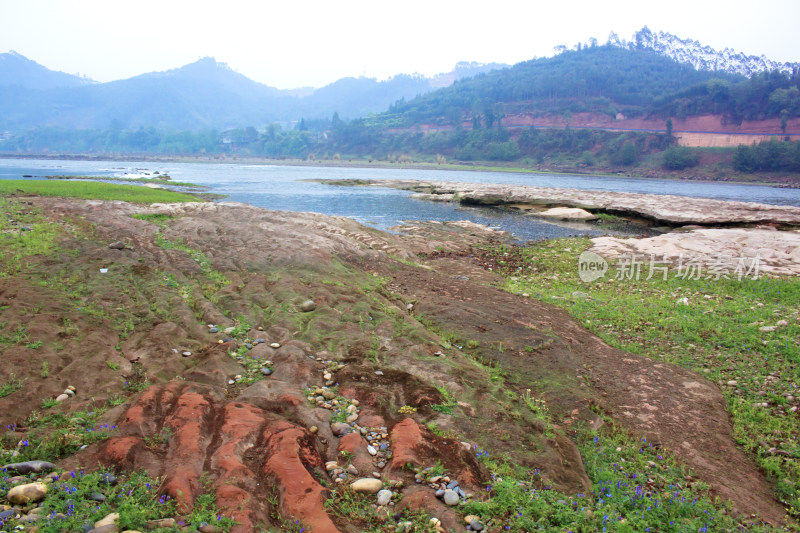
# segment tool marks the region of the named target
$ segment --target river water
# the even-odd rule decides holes
[[[604,232],[598,229],[577,229],[535,220],[520,213],[488,208],[464,207],[449,203],[437,203],[412,199],[409,192],[375,187],[340,187],[302,180],[351,179],[414,179],[559,187],[657,194],[672,194],[783,205],[800,206],[800,190],[750,185],[627,178],[599,176],[401,169],[343,168],[225,163],[174,163],[9,159],[0,159],[0,179],[21,179],[26,175],[38,180],[47,175],[84,175],[98,178],[151,176],[155,172],[169,174],[174,181],[187,181],[208,187],[210,192],[228,195],[228,201],[242,202],[269,209],[295,211],[308,211],[349,217],[371,226],[384,230],[407,220],[468,220],[508,231],[523,241],[577,235],[598,235]],[[636,227],[614,233],[642,233]]]

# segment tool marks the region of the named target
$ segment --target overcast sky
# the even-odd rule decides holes
[[[595,37],[603,44],[612,30],[627,40],[643,26],[698,40],[717,49],[728,47],[753,55],[765,55],[773,60],[800,62],[800,0],[754,0],[578,1],[435,0],[394,2],[383,0],[355,1],[328,1],[157,0],[0,0],[0,53],[13,50],[52,69],[81,74],[102,82],[126,78],[147,72],[174,69],[209,55],[252,79],[279,88],[318,87],[346,76],[365,76],[383,79],[399,73],[433,74],[450,71],[457,61],[512,63],[552,54],[553,47],[560,44],[572,45]]]

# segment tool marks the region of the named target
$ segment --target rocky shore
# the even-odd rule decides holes
[[[569,495],[590,493],[593,487],[569,428],[573,423],[602,427],[601,411],[631,433],[643,433],[688,466],[717,495],[733,502],[735,512],[778,525],[785,515],[763,473],[735,442],[724,399],[718,387],[686,369],[611,348],[556,307],[500,289],[500,276],[464,255],[475,243],[502,243],[503,235],[467,222],[407,226],[405,235],[378,232],[345,218],[303,213],[275,212],[235,203],[198,203],[140,206],[125,203],[18,197],[22,210],[40,210],[43,225],[58,235],[48,254],[32,256],[0,282],[0,320],[9,332],[24,327],[25,339],[3,348],[5,365],[24,378],[18,390],[0,399],[0,421],[20,443],[27,435],[26,422],[43,402],[68,419],[107,406],[98,422],[114,429],[104,440],[69,440],[68,454],[53,459],[58,472],[83,469],[147,472],[161,479],[158,491],[176,503],[174,520],[186,520],[210,487],[222,512],[237,522],[232,531],[245,532],[261,527],[325,533],[364,531],[365,524],[386,524],[394,531],[410,531],[423,512],[426,531],[493,531],[476,516],[459,512],[472,502],[492,497],[496,480],[482,461],[487,451],[538,472],[526,490],[557,490]],[[800,223],[800,209],[739,204],[719,213],[716,203],[664,197],[657,207],[641,196],[427,183],[384,182],[380,183],[491,205],[527,203],[629,213],[671,224]],[[534,383],[559,383],[559,392],[548,404],[556,425],[537,417],[529,394]],[[368,497],[364,514],[342,512],[342,497]],[[16,515],[30,515],[37,505],[17,506],[5,496]],[[18,481],[22,484],[46,482],[39,474]],[[656,250],[671,246],[669,239],[650,244]],[[55,402],[68,384],[73,395]],[[469,338],[472,351],[454,341]],[[595,517],[575,509],[584,522]],[[616,245],[598,241],[606,252]],[[14,449],[24,459],[25,446]]]
[[[339,185],[372,185],[414,191],[417,198],[436,201],[455,201],[467,204],[516,207],[526,206],[539,208],[552,207],[567,207],[584,209],[593,213],[604,213],[635,217],[670,226],[691,225],[715,226],[765,224],[796,227],[800,225],[800,207],[726,201],[670,195],[661,195],[577,189],[411,180],[340,180],[329,183]]]

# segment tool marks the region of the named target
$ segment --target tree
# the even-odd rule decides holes
[[[667,137],[672,138],[673,134],[673,123],[671,118],[668,118],[666,122],[666,131]]]

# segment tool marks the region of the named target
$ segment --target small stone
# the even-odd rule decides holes
[[[373,373],[377,376],[382,376],[385,374],[381,371],[376,371]]]
[[[377,449],[370,445],[368,445],[367,448],[368,453],[373,456],[377,455]]]
[[[772,332],[776,330],[777,328],[777,326],[763,326],[759,328],[759,331],[764,332]]]
[[[339,466],[337,462],[335,461],[327,461],[325,465],[327,471],[331,471],[336,470]]]
[[[106,472],[101,475],[101,479],[98,481],[102,484],[113,486],[117,484],[117,478],[113,474]]]
[[[323,379],[327,380],[331,380],[332,379],[332,375],[330,373],[327,373],[323,374]]]
[[[65,394],[59,394],[55,399],[55,401],[60,403],[69,399],[70,397],[69,395]]]
[[[384,489],[377,492],[377,500],[376,502],[378,506],[384,506],[388,504],[391,500],[393,494],[390,490]]]
[[[67,389],[72,391],[75,392],[77,390],[75,386],[71,385],[67,386]]]
[[[788,321],[786,320],[778,320],[780,321],[776,322],[776,326],[781,327],[788,326]]]
[[[63,393],[70,397],[74,397],[75,396],[75,392],[69,389],[65,389]]]
[[[277,349],[281,347],[281,344],[277,342],[274,342],[270,344],[270,347],[274,349]]]
[[[377,472],[372,472],[373,477],[380,479],[381,475],[381,473],[376,471]]]
[[[266,376],[269,376],[273,374],[273,370],[270,368],[262,368],[261,371],[262,374]]]
[[[485,529],[485,525],[477,519],[476,519],[472,521],[471,521],[469,525],[473,531],[479,532],[484,530]]]
[[[382,488],[383,484],[379,479],[369,478],[361,478],[351,483],[351,488],[354,492],[361,493],[375,494],[379,492]]]
[[[439,489],[435,491],[435,495],[436,497],[441,499],[444,496],[445,490],[441,489]]]
[[[354,423],[354,422],[358,419],[359,415],[358,413],[353,413],[346,417],[346,422],[350,424]]]
[[[332,400],[336,398],[336,393],[333,391],[329,389],[325,389],[324,391],[323,389],[322,396],[327,400]]]
[[[211,327],[209,330],[209,333],[217,333],[219,332],[219,328],[215,327]]]
[[[122,250],[126,248],[126,246],[123,242],[119,241],[117,241],[108,245],[108,249]]]
[[[727,383],[727,385],[732,387],[737,385],[737,381],[735,380],[729,380]]]
[[[95,492],[88,497],[92,500],[99,502],[103,502],[107,499],[106,498],[103,494]]]
[[[459,495],[455,491],[451,490],[446,490],[443,495],[443,499],[446,505],[450,506],[454,506],[458,504],[460,500]]]
[[[451,489],[449,490],[455,489],[458,485],[458,481],[456,480],[452,480],[454,481],[450,481],[447,485],[447,489]]]
[[[316,309],[316,305],[314,301],[312,300],[308,300],[304,302],[299,306],[300,311],[305,312],[310,312],[315,310]]]
[[[146,525],[148,530],[165,528],[163,529],[170,529],[174,527],[175,523],[175,518],[165,518],[161,519],[147,520]]]
[[[198,527],[198,531],[201,533],[217,533],[221,530],[218,527],[210,524],[204,523],[200,523],[202,524]]]
[[[17,505],[25,505],[29,503],[36,503],[44,500],[47,493],[47,486],[46,484],[38,482],[15,486],[7,492],[6,499],[11,503]]]
[[[312,426],[309,428],[309,432],[313,434],[316,434],[318,431],[318,427],[316,426]]]

